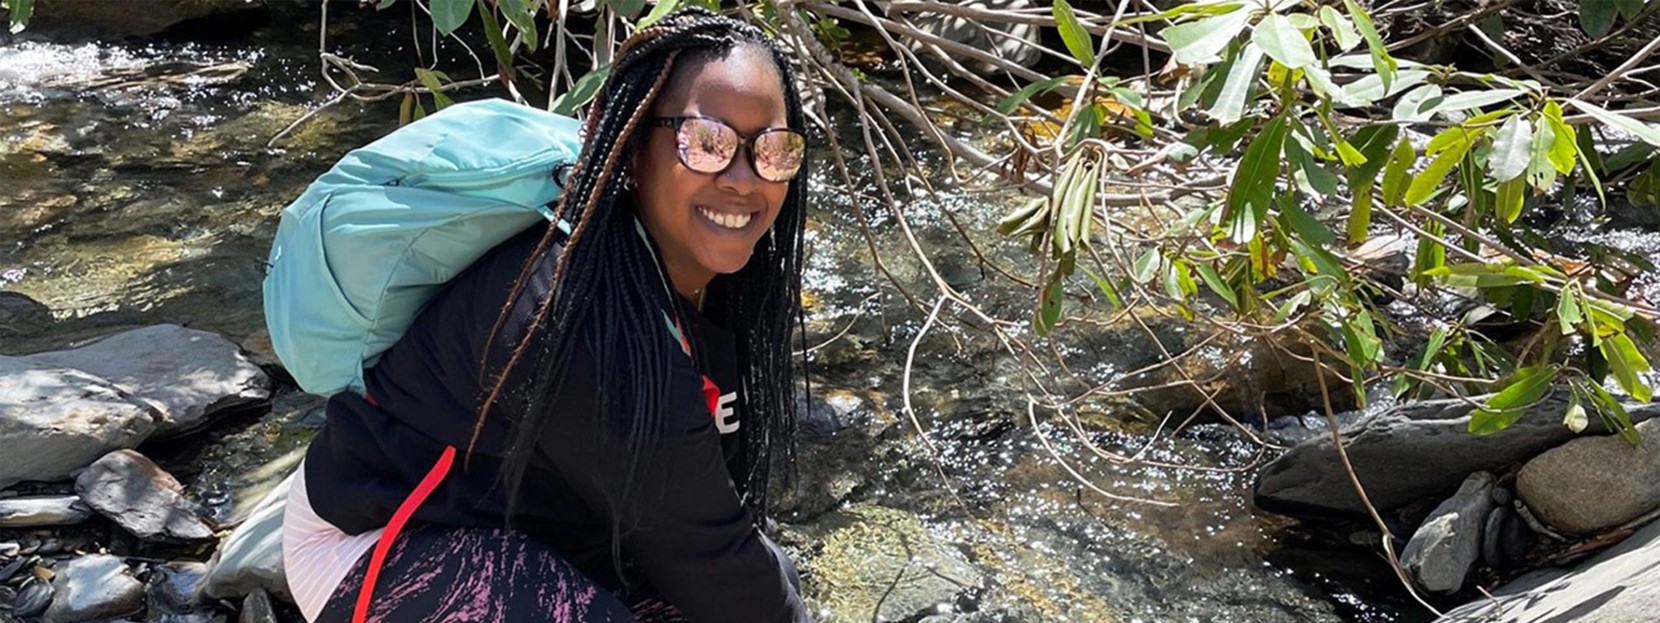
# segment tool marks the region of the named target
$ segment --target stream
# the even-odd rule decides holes
[[[1376,530],[1362,524],[1307,524],[1254,509],[1249,493],[1260,448],[1222,424],[1200,424],[1176,430],[1109,403],[1086,409],[1092,444],[1146,460],[1127,466],[1093,459],[1067,424],[1026,414],[1015,361],[986,335],[936,325],[918,345],[910,382],[916,424],[903,414],[905,359],[924,320],[873,266],[852,202],[878,203],[829,191],[829,167],[821,167],[810,217],[808,276],[815,394],[859,421],[859,434],[803,442],[803,493],[782,510],[783,540],[801,559],[808,595],[829,620],[940,621],[1425,621],[1430,617],[1410,602],[1375,551]],[[251,33],[216,40],[64,43],[0,39],[0,290],[24,294],[51,309],[51,321],[1,334],[0,354],[20,354],[55,349],[124,328],[171,322],[223,334],[257,355],[261,352],[260,278],[280,209],[341,154],[397,127],[397,102],[347,103],[324,110],[271,147],[266,142],[330,95],[316,68],[317,21],[311,14],[279,17]],[[280,388],[269,411],[231,415],[206,432],[140,448],[179,478],[210,520],[229,526],[294,465],[319,420],[319,401],[287,385]],[[1031,305],[1031,292],[984,270],[953,228],[952,216],[998,264],[1023,268],[1031,261],[1017,244],[995,238],[990,229],[1013,197],[949,189],[906,201],[907,217],[943,278],[988,309],[1012,317]],[[836,590],[869,574],[872,554],[896,537],[906,547],[926,541],[958,589],[921,593],[925,608],[868,600]],[[407,39],[407,21],[343,10],[329,28],[343,54],[387,70],[386,81],[402,81],[410,53],[386,41]],[[880,257],[911,292],[932,293],[895,220],[877,210],[871,218]],[[1072,358],[1109,372],[1146,353],[1114,353],[1110,333]],[[1057,455],[1112,495],[1165,501],[1169,506],[1115,500],[1079,486]]]

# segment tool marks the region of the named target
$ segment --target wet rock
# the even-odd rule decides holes
[[[1530,573],[1494,591],[1494,599],[1481,598],[1449,612],[1436,623],[1549,623],[1572,621],[1597,622],[1645,622],[1655,620],[1655,613],[1660,611],[1660,552],[1660,522],[1652,522],[1619,544],[1570,569],[1547,569]]]
[[[1635,448],[1616,435],[1575,439],[1542,454],[1527,462],[1518,475],[1517,488],[1522,499],[1541,521],[1560,531],[1573,534],[1587,534],[1626,523],[1660,506],[1660,419],[1637,424],[1637,429],[1645,441]]]
[[[141,539],[168,538],[182,540],[199,540],[213,537],[213,530],[200,519],[192,505],[183,495],[180,482],[145,457],[132,450],[119,450],[105,455],[76,477],[76,491],[88,505]]]
[[[0,462],[0,489],[25,480],[52,481],[61,479],[113,449],[133,447],[150,434],[156,426],[155,410],[131,399],[123,390],[106,380],[79,370],[14,357],[0,356],[0,448],[6,448],[6,459]]]
[[[270,596],[264,590],[256,589],[244,598],[238,623],[276,623],[276,618]]]
[[[207,577],[203,585],[203,594],[209,597],[228,599],[243,597],[256,590],[263,590],[286,601],[292,601],[285,578],[281,544],[283,510],[293,480],[291,476],[284,480],[258,504],[250,517],[223,540],[208,564]]]
[[[849,428],[871,426],[877,418],[860,397],[848,390],[815,390],[810,400],[801,400],[798,406],[802,416],[798,424],[799,433],[804,437],[826,437]]]
[[[1449,495],[1468,474],[1525,461],[1576,436],[1560,423],[1566,404],[1566,394],[1556,394],[1542,401],[1507,429],[1491,435],[1476,436],[1467,432],[1471,404],[1456,400],[1423,401],[1389,407],[1368,414],[1343,430],[1347,454],[1370,498],[1381,511],[1398,508],[1420,498]],[[1265,509],[1294,514],[1327,512],[1364,513],[1364,506],[1354,492],[1329,435],[1316,435],[1300,443],[1262,468],[1255,490],[1255,502]],[[1660,404],[1628,405],[1633,420],[1646,420],[1660,413]],[[1600,422],[1593,421],[1590,428],[1603,432]]]
[[[1461,587],[1466,574],[1482,553],[1482,529],[1492,508],[1491,491],[1495,482],[1493,476],[1486,472],[1478,472],[1469,476],[1456,494],[1438,506],[1414,534],[1401,556],[1402,564],[1420,586],[1429,591],[1447,593],[1455,592]]]
[[[8,291],[0,291],[0,336],[18,336],[40,332],[53,323],[53,318],[47,306],[21,293]]]
[[[937,612],[939,606],[953,604],[962,593],[978,590],[984,583],[983,572],[968,562],[961,553],[929,532],[918,517],[898,510],[872,505],[858,505],[822,516],[810,526],[800,528],[805,543],[819,544],[818,552],[803,560],[812,577],[808,597],[850,620],[901,621]]]
[[[139,36],[156,34],[176,25],[190,20],[263,8],[264,0],[123,0],[117,3],[106,0],[51,0],[46,2],[37,3],[36,12],[29,26],[29,31],[86,36]]]
[[[205,425],[213,415],[233,408],[267,400],[270,395],[270,380],[261,369],[242,354],[240,347],[219,335],[169,324],[164,324],[118,333],[77,349],[29,355],[28,359],[37,363],[72,368],[100,376],[154,407],[160,415],[154,434],[161,436],[177,435]]]
[[[76,559],[58,567],[52,583],[55,595],[43,618],[46,623],[65,623],[106,620],[135,614],[142,609],[144,587],[133,575],[122,559],[108,555],[93,555]]]
[[[173,561],[154,567],[147,581],[145,590],[151,613],[183,614],[201,605],[200,591],[207,574],[207,564],[191,561]]]
[[[1511,552],[1516,551],[1507,541],[1517,536],[1515,525],[1519,523],[1514,511],[1505,506],[1496,506],[1489,513],[1482,530],[1482,561],[1490,568],[1501,570],[1507,569],[1519,562],[1511,556]]]
[[[72,494],[61,496],[42,496],[13,498],[0,500],[0,527],[7,527],[11,528],[56,526],[77,524],[89,518],[93,511]]]
[[[17,617],[25,619],[39,615],[47,609],[52,602],[53,596],[52,584],[36,580],[29,580],[19,591],[12,605],[12,611]]]

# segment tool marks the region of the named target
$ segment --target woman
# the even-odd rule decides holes
[[[574,226],[568,237],[552,227],[537,226],[496,248],[450,284],[365,377],[366,395],[344,392],[328,401],[329,422],[312,443],[291,495],[285,521],[284,550],[290,587],[309,621],[626,621],[634,617],[682,617],[694,621],[808,621],[788,558],[761,533],[770,465],[790,460],[794,422],[789,338],[798,309],[805,184],[803,116],[789,66],[773,43],[756,28],[696,8],[678,12],[625,41],[585,123],[585,145],[555,212]],[[446,447],[465,449],[451,467]]]

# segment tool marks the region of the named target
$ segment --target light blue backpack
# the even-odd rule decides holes
[[[492,248],[552,213],[549,207],[562,193],[554,174],[566,164],[574,164],[581,147],[578,120],[494,98],[451,106],[347,154],[282,212],[263,286],[265,316],[274,350],[295,380],[307,392],[328,396],[343,390],[364,391],[363,371],[400,338],[436,291]]]

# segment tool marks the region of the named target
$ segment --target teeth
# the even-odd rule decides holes
[[[743,229],[750,221],[753,215],[748,213],[739,215],[720,213],[699,206],[698,211],[709,220],[725,228],[734,229]]]

